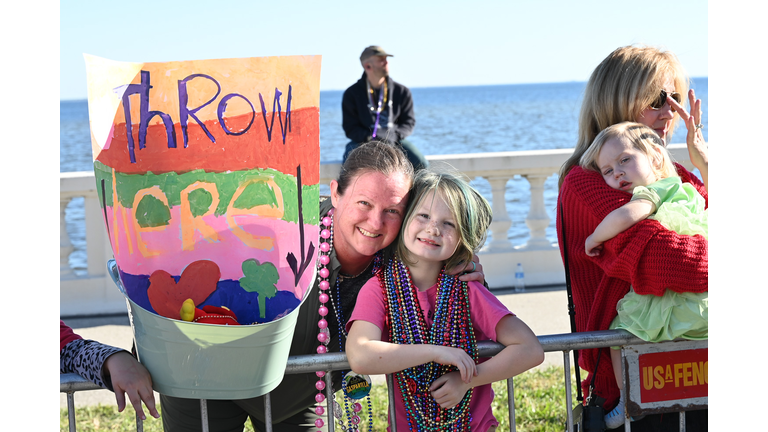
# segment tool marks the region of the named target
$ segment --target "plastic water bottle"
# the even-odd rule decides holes
[[[517,263],[517,266],[515,274],[515,292],[525,292],[525,286],[524,273],[523,268],[521,263]]]

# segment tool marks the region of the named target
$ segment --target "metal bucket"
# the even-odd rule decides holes
[[[115,260],[109,260],[108,267],[110,275],[127,300],[128,310],[139,360],[151,373],[154,389],[161,394],[177,397],[199,399],[243,399],[261,396],[275,389],[282,380],[300,307],[296,308],[284,317],[268,323],[244,326],[228,326],[194,323],[170,319],[148,311],[135,303],[128,297],[120,280]]]

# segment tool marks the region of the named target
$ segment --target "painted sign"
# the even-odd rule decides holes
[[[128,297],[140,307],[168,318],[179,319],[183,303],[190,298],[196,307],[224,307],[232,311],[240,324],[266,323],[287,315],[299,305],[314,278],[319,212],[319,56],[295,56],[152,63],[124,63],[86,55],[91,136],[97,189],[112,249]]]
[[[707,406],[708,388],[708,351],[707,340],[702,341],[681,341],[629,346],[623,348],[625,371],[625,379],[629,384],[628,412],[633,415],[651,412],[678,411],[682,409],[697,409]]]

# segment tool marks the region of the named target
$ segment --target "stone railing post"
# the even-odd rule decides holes
[[[506,200],[505,196],[507,183],[511,176],[490,176],[485,178],[490,182],[492,194],[492,202],[493,220],[490,228],[492,235],[492,240],[487,245],[487,251],[492,252],[508,251],[513,249],[513,245],[508,238],[508,232],[512,225],[512,221],[506,209]]]
[[[84,202],[86,233],[86,240],[87,262],[88,274],[92,276],[100,276],[105,274],[107,261],[111,256],[111,248],[109,245],[104,222],[104,218],[98,197],[95,193],[85,194]]]
[[[74,273],[68,262],[70,254],[74,251],[74,247],[71,242],[67,232],[66,221],[66,208],[73,197],[65,194],[60,194],[60,279],[68,279],[74,277]]]
[[[551,248],[552,246],[546,236],[546,230],[549,225],[551,220],[546,211],[544,204],[544,184],[548,176],[537,174],[522,175],[528,180],[530,187],[530,203],[529,212],[526,218],[526,224],[530,231],[530,238],[525,247],[529,249]]]

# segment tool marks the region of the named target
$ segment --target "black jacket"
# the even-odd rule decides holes
[[[342,125],[346,135],[352,142],[361,143],[367,141],[372,136],[378,103],[372,107],[368,95],[367,78],[364,72],[361,78],[344,92],[342,100],[342,112],[343,116]],[[400,142],[411,134],[415,125],[412,96],[409,89],[387,77],[388,93],[388,100],[382,108],[377,133],[377,138]],[[375,92],[377,99],[379,94]]]

